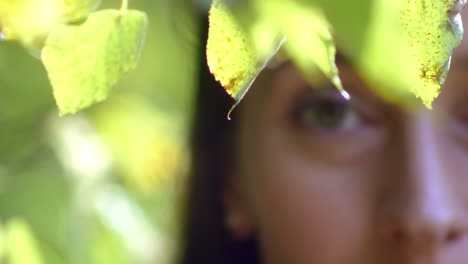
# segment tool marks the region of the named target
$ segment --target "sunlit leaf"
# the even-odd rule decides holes
[[[241,16],[235,17],[227,6],[215,0],[210,13],[210,31],[207,50],[209,66],[213,74],[236,100],[240,100],[243,96],[263,67],[259,67],[261,61],[267,63],[284,40],[284,48],[290,57],[309,79],[317,79],[317,68],[334,83],[336,87],[342,90],[341,82],[338,76],[338,70],[335,64],[336,51],[329,25],[320,9],[301,4],[293,0],[284,1],[254,1],[254,4],[242,10],[246,11],[256,18]]]
[[[419,77],[412,87],[412,92],[424,102],[429,107],[440,92],[441,85],[444,83],[450,64],[450,58],[452,54],[452,50],[459,45],[463,34],[463,29],[461,25],[461,18],[459,14],[461,6],[460,4],[454,8],[455,0],[404,0],[403,12],[401,16],[413,58],[418,66],[418,71]]]
[[[4,224],[0,224],[0,260],[1,262],[4,258],[5,260],[7,250],[6,237],[6,231],[3,225]]]
[[[67,22],[74,22],[82,20],[86,18],[90,12],[94,10],[101,4],[102,0],[61,0],[64,5],[64,9],[63,13],[66,18]]]
[[[45,264],[45,263],[39,249],[39,246],[35,237],[30,227],[24,220],[18,219],[13,219],[8,222],[6,226],[7,240],[7,252],[9,259],[9,264]]]
[[[0,0],[0,25],[7,40],[16,40],[18,41],[28,48],[35,50],[40,50],[42,47],[47,36],[53,26],[62,22],[62,12],[63,8],[61,0],[45,0],[41,1],[33,0]]]
[[[371,22],[375,10],[374,6],[383,0],[380,0],[306,0],[294,0],[304,5],[313,6],[321,9],[324,13],[327,19],[332,26],[336,40],[340,47],[340,52],[355,56],[360,56],[362,50],[368,36],[369,28],[373,26]]]
[[[402,105],[411,105],[416,102],[415,98],[410,91],[413,80],[418,77],[416,70],[415,63],[411,60],[410,51],[403,33],[403,29],[400,16],[401,16],[402,0],[376,0],[372,6],[368,24],[364,37],[361,41],[359,50],[347,50],[346,54],[356,69],[371,88],[378,94],[387,100]]]
[[[246,33],[240,26],[229,9],[223,4],[215,0],[212,5],[209,17],[210,21],[209,34],[207,45],[207,59],[210,70],[218,81],[219,81],[230,95],[237,101],[241,100],[248,90],[261,69],[258,65],[258,58],[248,40]]]
[[[312,5],[305,5],[294,0],[273,1],[268,2],[257,0],[257,6],[264,18],[263,20],[259,19],[257,23],[264,23],[263,21],[268,21],[271,25],[280,35],[285,36],[286,40],[284,44],[284,49],[289,57],[298,67],[311,82],[320,80],[317,75],[317,69],[331,81],[339,90],[343,90],[342,84],[338,75],[338,70],[335,63],[336,49],[333,37],[331,31],[331,27],[320,8]],[[251,37],[258,40],[259,36],[253,31]]]
[[[43,0],[39,1],[35,0],[2,0],[0,3],[0,25],[6,40],[16,40],[28,48],[36,52],[42,48],[47,37],[52,28],[58,24],[75,23],[85,19],[91,11],[95,9],[100,4],[101,0]]]
[[[54,28],[49,37],[43,50],[42,58],[48,72],[53,88],[55,97],[61,114],[74,113],[91,105],[107,98],[111,89],[122,77],[126,73],[135,68],[145,36],[147,21],[147,17],[143,12],[130,10],[123,14],[117,10],[103,10],[90,15],[85,23],[76,25],[60,25]]]
[[[233,1],[224,0],[233,8],[236,19],[240,20],[244,30],[249,31],[252,27],[251,36],[253,44],[264,43],[255,47],[265,46],[265,37],[257,33],[255,28],[268,29],[269,32],[275,32],[275,28],[288,37],[285,47],[289,59],[295,62],[309,79],[314,77],[310,64],[314,64],[340,88],[339,80],[336,76],[336,66],[330,62],[335,53],[335,42],[340,51],[368,84],[379,94],[391,101],[404,104],[413,102],[411,93],[420,98],[429,107],[439,92],[449,68],[449,60],[453,49],[459,44],[463,30],[459,13],[465,1],[461,0],[360,0],[353,1],[337,0],[280,0],[263,1],[259,0]],[[331,25],[330,33],[325,30],[328,20]],[[265,19],[268,15],[267,23],[265,27]]]

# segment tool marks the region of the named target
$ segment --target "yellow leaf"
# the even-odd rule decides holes
[[[446,75],[450,66],[450,58],[452,54],[452,50],[460,44],[463,31],[461,24],[461,18],[458,14],[460,10],[453,10],[456,0],[405,0],[403,4],[402,20],[409,46],[412,52],[413,59],[416,64],[418,75],[412,86],[412,92],[423,101],[426,106],[430,108],[433,101],[438,95],[441,87],[445,80]]]
[[[209,17],[210,21],[209,35],[207,45],[207,59],[210,70],[215,77],[223,86],[229,94],[237,101],[241,100],[260,70],[258,63],[258,59],[250,44],[248,43],[247,36],[238,23],[229,9],[223,4],[216,0],[212,4]]]
[[[46,42],[42,55],[43,61],[54,90],[54,95],[61,114],[75,113],[98,102],[105,100],[114,86],[124,75],[135,68],[145,39],[148,20],[146,13],[135,10],[128,10],[123,16],[119,10],[108,9],[95,12],[89,16],[86,22],[78,25],[60,25],[54,28]]]

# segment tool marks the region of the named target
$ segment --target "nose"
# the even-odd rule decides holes
[[[406,122],[402,134],[403,142],[398,160],[404,165],[399,175],[395,177],[387,188],[386,196],[383,200],[382,212],[380,226],[380,233],[386,242],[396,246],[402,247],[412,253],[417,252],[427,254],[433,254],[437,249],[458,242],[466,235],[466,219],[462,219],[462,212],[458,199],[452,190],[454,178],[446,169],[447,165],[444,158],[444,149],[440,143],[438,127],[428,114],[421,114]]]

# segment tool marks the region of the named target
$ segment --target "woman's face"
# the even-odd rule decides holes
[[[262,76],[243,102],[238,117],[240,124],[238,132],[238,166],[234,174],[234,185],[226,194],[235,200],[227,203],[228,214],[236,215],[239,224],[230,225],[234,233],[243,234],[251,228],[258,237],[263,262],[269,264],[279,263],[354,264],[414,264],[463,264],[468,262],[468,42],[455,52],[450,74],[442,93],[431,111],[422,106],[412,112],[386,102],[374,94],[346,64],[339,63],[342,78],[345,87],[352,97],[350,102],[345,101],[336,90],[330,87],[313,90],[292,65],[285,65]]]

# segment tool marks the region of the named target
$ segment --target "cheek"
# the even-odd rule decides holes
[[[308,150],[307,155],[301,150],[305,147],[293,143],[279,131],[272,130],[250,143],[249,153],[245,153],[245,166],[243,174],[247,177],[251,202],[255,212],[259,236],[265,263],[334,263],[364,263],[365,255],[368,251],[371,238],[372,213],[375,184],[371,179],[376,166],[340,166],[324,163]],[[365,164],[376,164],[371,161]]]

